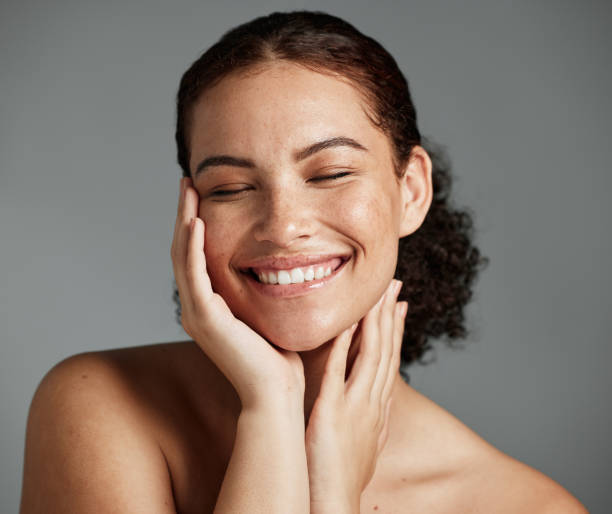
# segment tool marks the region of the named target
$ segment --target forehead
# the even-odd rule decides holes
[[[250,152],[255,158],[259,152],[262,158],[268,154],[278,157],[325,137],[345,136],[354,138],[374,152],[386,152],[390,151],[388,138],[373,124],[366,113],[367,106],[360,92],[345,80],[329,75],[315,72],[292,63],[276,62],[244,73],[231,75],[204,93],[193,108],[190,134],[191,168],[196,160],[211,152]]]

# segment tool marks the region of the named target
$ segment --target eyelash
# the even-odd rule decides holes
[[[352,174],[353,173],[348,171],[345,171],[326,176],[318,177],[311,179],[313,181],[318,181],[330,179],[331,180],[335,180]]]
[[[319,177],[312,178],[311,181],[319,182],[325,180],[336,180],[352,174],[352,172],[344,171],[331,175]],[[211,196],[222,197],[226,197],[246,191],[246,189],[242,189],[238,190],[219,190],[211,192]]]

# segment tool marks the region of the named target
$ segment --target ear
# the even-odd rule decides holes
[[[433,195],[432,176],[432,163],[429,156],[423,147],[418,145],[413,147],[401,178],[400,177],[401,199],[402,203],[401,208],[400,230],[399,237],[403,237],[413,233],[421,226],[430,207]]]

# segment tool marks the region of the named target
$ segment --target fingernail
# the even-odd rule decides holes
[[[405,318],[407,313],[408,307],[408,303],[406,302],[404,302],[402,306],[402,317]]]
[[[402,283],[402,281],[396,280],[395,286],[394,289],[394,293],[397,295],[401,289]]]

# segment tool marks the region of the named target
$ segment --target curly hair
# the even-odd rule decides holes
[[[221,39],[200,56],[182,76],[176,100],[177,110],[176,131],[177,157],[183,176],[190,177],[189,163],[190,151],[188,144],[193,106],[205,91],[229,75],[246,71],[279,60],[288,61],[319,73],[328,74],[351,84],[362,95],[369,120],[391,139],[395,173],[400,177],[415,145],[424,147],[432,160],[433,199],[429,210],[420,228],[412,234],[400,239],[395,277],[403,282],[399,298],[409,302],[401,351],[402,364],[400,371],[404,380],[410,381],[404,368],[414,361],[425,364],[423,357],[432,348],[431,339],[445,337],[448,345],[467,336],[464,309],[472,296],[473,283],[478,271],[489,262],[473,244],[473,216],[466,210],[458,210],[451,206],[449,198],[452,182],[450,163],[441,147],[422,137],[417,127],[416,113],[407,82],[394,59],[380,44],[340,18],[318,11],[293,11],[262,16],[227,31]],[[173,296],[177,323],[181,323],[181,309],[178,291],[175,286]]]

